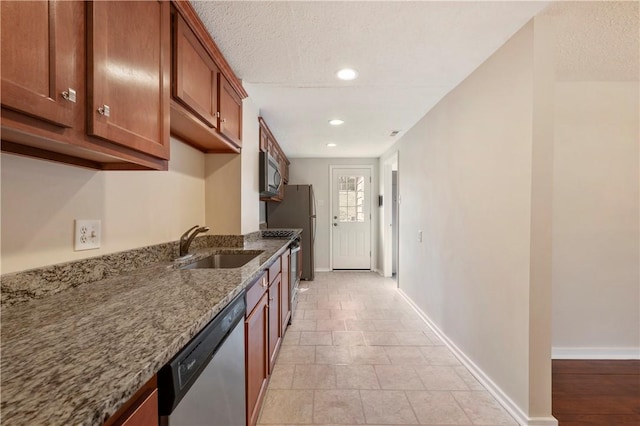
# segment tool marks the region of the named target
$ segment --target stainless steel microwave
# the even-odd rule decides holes
[[[279,165],[273,156],[266,152],[260,152],[260,195],[264,197],[278,196],[282,182],[282,177],[279,169]]]

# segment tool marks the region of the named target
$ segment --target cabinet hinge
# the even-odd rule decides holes
[[[216,118],[220,118],[220,113],[218,110],[216,113]]]

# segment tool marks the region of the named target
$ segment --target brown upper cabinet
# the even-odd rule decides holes
[[[3,1],[0,5],[1,11],[2,106],[10,108],[64,127],[71,127],[73,123],[73,114],[77,101],[77,68],[74,64],[74,55],[78,48],[73,27],[75,8],[70,4],[51,2],[29,2]]]
[[[33,2],[1,1],[2,114],[0,119],[3,151],[103,170],[145,169],[166,170],[169,156],[170,6],[167,1],[131,2],[91,2],[50,0]]]
[[[88,3],[88,80],[89,110],[88,121],[90,134],[165,159],[169,159],[169,100],[168,93],[170,78],[169,57],[170,35],[170,11],[168,2],[158,1],[138,1],[132,2],[96,1]]]
[[[239,81],[220,52],[189,2],[175,0],[172,15],[172,70],[171,133],[200,150],[207,152],[220,152],[239,153],[242,145],[242,99],[247,96]]]
[[[263,118],[259,116],[259,130],[260,128],[259,145],[260,151],[267,152],[279,163],[279,172],[282,178],[282,184],[278,195],[269,197],[261,197],[261,201],[273,201],[280,202],[284,197],[284,186],[289,180],[289,166],[290,162],[286,156],[270,130],[267,124]]]

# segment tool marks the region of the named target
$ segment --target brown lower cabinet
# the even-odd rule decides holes
[[[138,391],[134,395],[128,402],[106,421],[103,426],[154,426],[159,425],[157,383],[157,377],[155,376]]]
[[[289,263],[289,249],[273,263],[267,269],[254,283],[248,287],[246,292],[247,312],[245,322],[246,385],[247,425],[252,426],[256,424],[270,375],[272,373],[289,317],[288,282],[283,281],[283,277],[288,277]],[[287,321],[283,322],[286,317]]]

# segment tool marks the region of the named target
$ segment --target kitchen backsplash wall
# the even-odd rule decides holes
[[[204,169],[204,154],[173,138],[171,142],[171,158],[168,171],[96,171],[7,154],[1,154],[1,174],[2,178],[1,197],[2,214],[1,221],[1,273],[7,273],[117,252],[177,240],[184,231],[196,224],[204,225],[205,214],[204,197],[205,190]],[[73,251],[74,219],[99,219],[102,223],[102,240],[100,250]]]
[[[170,262],[178,257],[179,249],[178,241],[165,243],[99,256],[33,269],[21,272],[5,274],[0,277],[1,287],[1,301],[2,307],[34,299],[39,299],[81,285],[105,279],[159,262]],[[210,247],[243,247],[245,238],[241,235],[206,235],[195,238],[191,246],[191,251],[201,248]],[[259,234],[249,236],[255,239]]]

